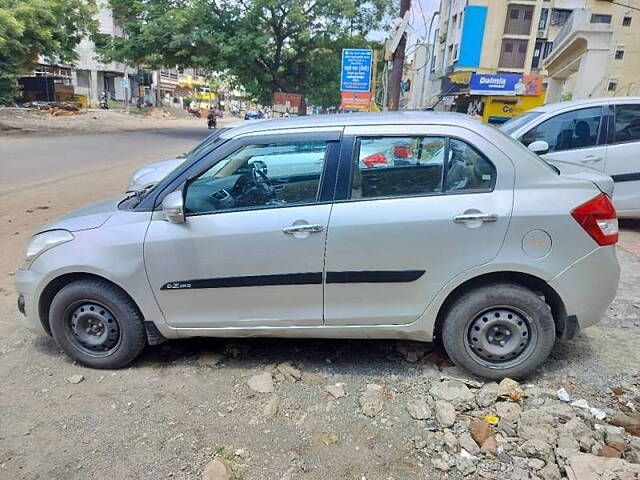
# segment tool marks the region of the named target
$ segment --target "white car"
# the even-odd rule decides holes
[[[503,131],[541,155],[545,160],[564,161],[594,168],[611,176],[615,182],[614,203],[620,217],[640,217],[640,97],[610,97],[549,104],[532,110],[510,120],[500,127]]]
[[[151,188],[186,160],[194,155],[204,151],[208,151],[216,146],[221,134],[231,129],[242,125],[242,122],[235,122],[224,126],[215,130],[212,134],[208,136],[199,144],[191,150],[176,157],[152,163],[140,168],[133,173],[127,187],[126,192],[143,192]]]

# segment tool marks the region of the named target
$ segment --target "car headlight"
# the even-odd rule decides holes
[[[36,259],[44,252],[54,247],[70,241],[74,239],[72,233],[66,230],[51,230],[33,236],[30,240],[25,250],[24,259],[21,269],[28,270]]]
[[[145,175],[154,171],[155,169],[151,167],[143,167],[134,172],[131,178],[132,182],[132,183],[136,182]]]

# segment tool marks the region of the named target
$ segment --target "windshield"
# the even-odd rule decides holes
[[[543,114],[542,112],[530,111],[522,114],[509,120],[500,126],[499,129],[506,133],[508,135],[510,135],[518,129]]]

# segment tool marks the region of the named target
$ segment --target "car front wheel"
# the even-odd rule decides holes
[[[555,325],[550,308],[541,298],[528,288],[512,283],[498,283],[470,290],[457,299],[447,312],[442,329],[442,340],[446,351],[454,363],[472,373],[486,378],[497,379],[506,377],[521,378],[530,374],[548,357],[555,342]]]
[[[119,288],[107,282],[97,279],[88,279],[73,282],[62,288],[54,298],[50,307],[50,326],[55,341],[65,352],[78,361],[93,368],[106,369],[119,368],[127,365],[139,355],[146,345],[146,334],[142,317],[134,302]]]

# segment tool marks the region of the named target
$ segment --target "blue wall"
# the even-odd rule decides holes
[[[456,65],[462,67],[479,67],[483,40],[488,7],[478,6],[466,6],[464,10],[463,28],[459,50],[459,58]]]

